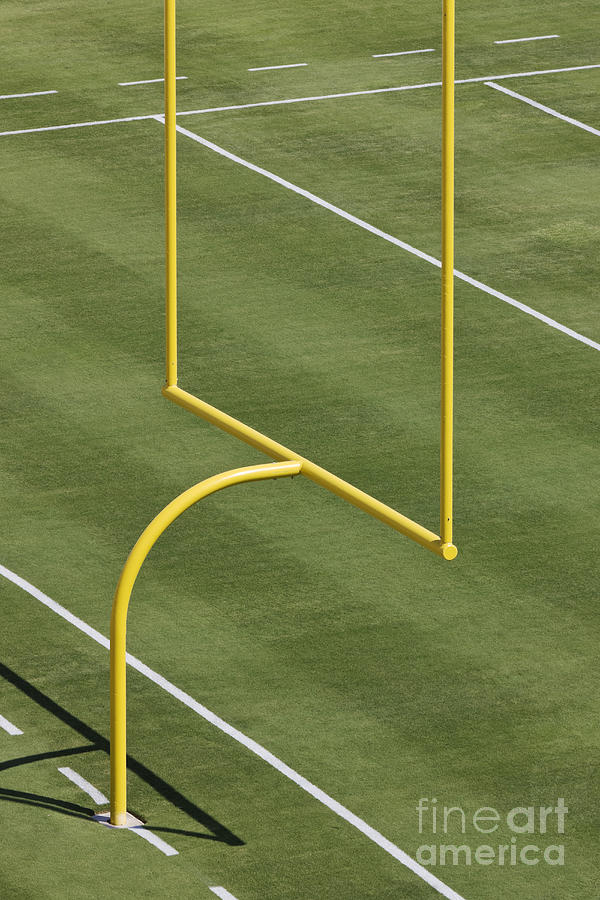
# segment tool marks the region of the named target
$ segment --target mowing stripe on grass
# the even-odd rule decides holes
[[[441,86],[441,82],[426,83],[401,86],[304,97],[274,100],[182,111],[178,112],[176,116],[185,116],[272,106],[315,101],[398,92]],[[50,131],[145,120],[155,118],[160,114],[152,114],[77,123],[21,129],[0,132],[0,137]],[[498,75],[486,76],[457,80],[454,84],[463,84],[540,75],[570,72],[600,68],[600,63],[580,66]]]
[[[251,163],[177,124],[177,131],[211,150],[252,171],[265,177],[375,235],[440,268],[442,262],[431,255],[424,252],[334,205],[312,193],[280,177],[269,171]],[[555,329],[596,350],[600,350],[600,344],[576,332],[553,319],[456,269],[454,273],[456,277],[486,293],[509,304]],[[164,116],[155,116],[156,120],[164,125]]]
[[[209,886],[209,890],[218,896],[222,900],[237,900],[234,896],[224,888],[219,886]]]
[[[126,658],[129,665],[214,726],[244,746],[356,829],[449,900],[466,900],[379,832],[344,806],[302,776],[261,745],[238,730],[128,652]],[[14,572],[0,564],[0,575],[25,591],[55,613],[107,649],[111,644],[106,637]],[[137,828],[138,835],[143,830]]]
[[[551,39],[561,37],[557,34],[552,34],[554,35],[536,36],[523,38],[502,40],[494,41],[495,44],[505,44],[519,42],[526,42],[530,41]]]
[[[510,90],[491,81],[486,81],[485,85],[521,101],[552,116],[574,125],[586,131],[595,135],[600,136],[600,130],[594,128],[585,124],[578,120],[564,115],[553,109],[537,102],[516,92]]]
[[[377,58],[392,57],[425,53],[435,52],[435,48],[429,48],[427,49],[423,49],[407,51],[392,52],[388,53],[377,54],[373,54],[371,58]]]
[[[49,90],[45,91],[41,91],[17,94],[4,95],[0,95],[0,100],[9,99],[13,99],[54,94],[59,92],[56,90]]]
[[[72,769],[68,767],[59,767],[58,771],[87,794],[97,805],[102,805],[110,802],[103,793]]]
[[[18,728],[14,725],[7,719],[4,716],[0,715],[0,728],[4,729],[9,735],[14,736],[23,734],[23,731]]]

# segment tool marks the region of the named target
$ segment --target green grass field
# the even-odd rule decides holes
[[[457,0],[457,79],[487,79],[576,121],[568,122],[475,80],[457,86],[456,266],[465,275],[553,320],[550,324],[457,277],[456,281],[455,562],[444,562],[303,478],[239,487],[203,501],[171,527],[153,550],[135,587],[129,618],[129,652],[311,782],[414,859],[424,845],[468,845],[473,860],[427,866],[453,896],[474,900],[595,900],[598,895],[598,419],[598,146],[599,6],[590,0],[550,4],[510,0],[500,6]],[[108,796],[108,651],[38,600],[36,589],[106,636],[114,587],[129,550],[150,519],[178,493],[211,474],[267,458],[163,399],[163,127],[153,118],[50,130],[35,129],[161,114],[162,84],[118,85],[161,76],[162,4],[5,0],[0,10],[4,60],[0,104],[3,378],[0,716],[23,734],[0,729],[0,898],[213,897],[258,900],[432,900],[442,894],[335,811],[137,671],[129,670],[129,807],[179,853],[170,857],[131,833],[110,831],[89,820],[103,808],[57,770],[68,766]],[[308,457],[437,532],[439,512],[439,268],[257,173],[179,134],[180,386]],[[183,127],[433,257],[440,256],[440,88],[363,93],[440,81],[441,17],[439,3],[178,3],[178,107]],[[539,847],[538,863],[498,864],[498,846]],[[533,834],[511,829],[506,815],[516,807],[536,808]],[[569,809],[561,835],[553,812],[541,834],[536,811],[561,799]],[[499,811],[499,828],[488,835],[475,829],[472,816],[483,806]],[[221,107],[350,93],[355,96],[211,111]],[[429,813],[419,834],[419,798],[439,808],[436,834]],[[564,846],[564,865],[549,865],[542,852],[550,845]],[[427,48],[436,52],[374,59],[373,54]],[[489,866],[474,859],[481,844],[497,853]],[[441,826],[444,805],[466,812],[465,832],[456,812]],[[494,41],[553,34],[558,38],[503,44]],[[253,67],[302,63],[303,67],[250,72]]]

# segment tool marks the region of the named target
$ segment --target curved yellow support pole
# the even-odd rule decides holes
[[[126,624],[128,605],[135,580],[148,554],[160,536],[172,522],[188,508],[203,498],[224,488],[245,482],[270,479],[296,475],[301,471],[302,461],[287,461],[283,462],[262,464],[232,470],[213,476],[197,484],[180,495],[165,507],[144,530],[134,546],[122,570],[116,590],[112,609],[110,633],[110,674],[111,732],[110,745],[111,779],[110,822],[112,826],[125,826],[127,822],[126,769]]]

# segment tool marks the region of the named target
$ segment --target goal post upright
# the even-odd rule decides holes
[[[165,111],[164,115],[165,135],[165,262],[166,294],[166,387],[177,385],[177,221],[176,178],[176,27],[175,0],[164,0],[164,91]]]
[[[440,441],[440,535],[443,543],[452,544],[453,458],[453,362],[454,250],[454,175],[455,35],[455,0],[443,0],[442,71],[442,268],[441,349],[441,418]]]

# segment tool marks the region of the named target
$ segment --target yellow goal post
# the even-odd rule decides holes
[[[175,0],[165,0],[165,117],[166,247],[166,382],[162,393],[175,403],[265,453],[276,461],[227,471],[206,479],[179,495],[158,514],[142,533],[131,551],[121,573],[113,601],[110,636],[111,774],[110,826],[128,828],[126,769],[126,628],[128,607],[135,580],[150,550],[169,525],[193,504],[215,492],[245,482],[304,475],[448,561],[455,558],[458,550],[452,542],[453,277],[454,121],[454,0],[443,0],[443,67],[442,226],[442,343],[440,536],[319,466],[177,386],[176,141],[176,91]]]
[[[166,283],[166,382],[162,391],[166,398],[260,450],[275,460],[294,460],[302,462],[302,474],[413,540],[446,560],[454,560],[458,551],[452,539],[453,326],[454,212],[454,63],[455,49],[454,0],[443,0],[442,81],[442,221],[441,404],[440,481],[440,535],[433,532],[302,456],[180,388],[177,383],[177,228],[176,205],[176,31],[175,0],[165,0],[164,8],[165,68],[164,74],[165,96],[165,141]]]

